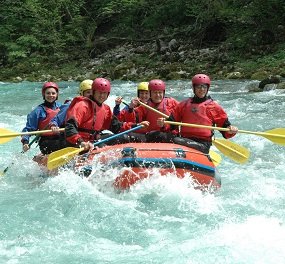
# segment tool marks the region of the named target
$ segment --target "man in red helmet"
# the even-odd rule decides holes
[[[157,126],[157,119],[161,116],[156,113],[142,105],[141,105],[136,108],[136,111],[132,113],[133,115],[133,119],[137,121],[137,122],[141,122],[145,120],[151,124],[147,128],[141,129],[134,133],[129,134],[134,142],[169,142],[170,126],[168,125],[161,127]],[[150,99],[145,103],[151,107],[169,116],[178,103],[178,101],[173,98],[169,97],[165,97],[166,84],[163,81],[158,79],[154,79],[149,82],[148,87],[150,94]],[[139,104],[138,99],[133,99],[134,104]]]
[[[90,98],[80,97],[76,97],[73,99],[67,112],[65,130],[67,145],[82,147],[87,151],[93,148],[93,144],[92,143],[100,138],[100,132],[104,130],[109,130],[114,133],[127,130],[138,125],[137,124],[121,122],[113,115],[110,107],[104,103],[107,99],[111,90],[111,84],[106,78],[96,78],[92,84],[92,94]],[[107,143],[112,144],[125,142],[129,142],[128,135],[123,135]],[[147,126],[148,122],[143,122],[140,124]]]
[[[50,121],[60,110],[61,103],[57,102],[58,96],[59,88],[57,84],[53,82],[45,82],[42,88],[42,95],[45,102],[38,106],[27,116],[27,120],[26,125],[22,132],[28,132],[47,129]],[[48,154],[59,149],[63,147],[64,141],[58,134],[50,133],[41,134],[39,142],[39,146],[42,154]],[[27,151],[29,148],[29,141],[30,135],[22,136],[21,141],[23,145],[23,152]]]
[[[194,96],[183,101],[178,104],[173,111],[168,120],[172,121],[211,126],[215,125],[219,127],[229,128],[231,130],[227,132],[221,132],[224,138],[232,138],[238,131],[237,127],[231,125],[227,115],[223,108],[208,95],[211,82],[209,76],[202,74],[196,74],[192,79],[192,84]],[[212,144],[213,131],[209,129],[184,126],[182,126],[180,133],[181,137],[173,136],[172,140],[174,143],[183,145],[197,149],[205,153],[209,153],[209,150]],[[157,122],[160,127],[164,127],[164,118],[159,118]]]

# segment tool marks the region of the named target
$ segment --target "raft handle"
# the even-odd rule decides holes
[[[186,154],[184,150],[180,148],[175,148],[174,150],[176,154],[176,157],[185,158],[186,158]]]
[[[132,147],[125,147],[127,148],[123,148],[121,152],[123,158],[124,157],[130,157],[135,158],[136,156],[136,152],[135,154],[136,149]]]

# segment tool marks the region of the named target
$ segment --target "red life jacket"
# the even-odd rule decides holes
[[[44,106],[44,107],[46,114],[46,118],[42,120],[39,120],[38,127],[39,130],[46,130],[48,127],[50,122],[57,114],[60,110],[60,108],[52,109]],[[49,133],[44,133],[40,135],[42,136],[53,136],[55,135],[51,132],[47,132]]]
[[[110,128],[112,117],[112,113],[110,107],[104,103],[100,106],[95,102],[85,97],[79,96],[73,99],[67,112],[66,121],[70,119],[74,119],[78,125],[78,134],[82,137],[84,141],[92,141],[96,140],[96,137],[100,131]]]
[[[167,125],[163,128],[158,127],[157,123],[157,119],[162,117],[161,115],[143,106],[138,106],[137,111],[139,118],[139,122],[145,121],[149,121],[150,123],[149,127],[146,129],[141,129],[135,132],[140,133],[144,133],[152,131],[164,131],[166,132],[170,130],[170,126],[168,125]],[[155,104],[150,99],[147,103],[149,106],[157,110],[162,113],[166,114],[168,116],[171,114],[175,106],[178,105],[178,101],[177,101],[173,98],[167,98],[165,97],[159,104]]]
[[[180,108],[181,112],[180,114],[181,118],[181,122],[196,124],[208,126],[213,126],[214,121],[208,110],[209,106],[213,107],[217,104],[211,99],[209,99],[204,102],[198,104],[193,102],[192,98],[182,101]],[[192,138],[190,137],[196,138],[200,138],[205,140],[210,141],[213,133],[210,129],[190,127],[186,126],[181,126],[181,137]]]
[[[129,109],[125,109],[121,110],[118,116],[117,115],[118,120],[122,122],[126,122],[137,123],[136,109],[135,107],[131,113],[130,114]]]

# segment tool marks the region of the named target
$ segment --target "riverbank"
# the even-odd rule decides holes
[[[67,53],[65,58],[61,58],[57,60],[53,58],[43,61],[39,60],[35,55],[25,59],[10,67],[1,68],[0,80],[16,82],[27,80],[28,81],[43,81],[48,80],[63,81],[74,80],[93,79],[99,76],[106,77],[113,80],[117,79],[138,81],[159,78],[167,80],[186,79],[190,79],[195,73],[204,72],[208,74],[214,79],[245,79],[262,80],[268,78],[273,75],[285,78],[285,60],[284,45],[270,49],[270,47],[260,46],[251,52],[244,53],[242,57],[236,51],[232,50],[230,44],[223,44],[202,48],[197,48],[184,41],[175,39],[171,39],[167,42],[160,40],[153,41],[141,44],[128,42],[110,45],[110,41],[103,39],[99,39],[91,51],[84,50],[75,52],[70,57]]]

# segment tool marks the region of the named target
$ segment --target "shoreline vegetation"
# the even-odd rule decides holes
[[[60,81],[93,79],[99,76],[115,80],[143,81],[158,78],[166,80],[191,79],[195,73],[206,73],[213,79],[283,80],[285,73],[285,10],[282,0],[263,1],[229,2],[225,0],[213,1],[206,3],[199,1],[169,0],[160,2],[132,0],[118,4],[118,1],[89,1],[49,2],[41,0],[32,0],[28,3],[22,3],[3,1],[0,5],[2,12],[0,16],[1,27],[0,32],[1,41],[0,46],[0,81],[20,82],[25,81]]]
[[[231,51],[226,51],[220,52],[225,48],[223,44],[213,47],[207,47],[200,49],[196,49],[189,51],[187,43],[180,42],[179,50],[172,51],[166,46],[166,50],[162,51],[157,47],[156,40],[152,44],[148,44],[137,46],[127,42],[119,45],[91,58],[88,55],[72,60],[67,59],[56,62],[43,61],[31,57],[19,62],[11,67],[1,67],[0,81],[7,81],[15,82],[26,81],[44,81],[48,80],[61,81],[69,81],[67,80],[81,81],[84,79],[93,79],[100,76],[112,79],[121,80],[143,81],[158,78],[168,80],[191,79],[194,74],[201,72],[209,74],[214,79],[240,79],[263,80],[274,76],[278,78],[285,78],[285,54],[283,55],[285,47],[281,47],[271,54],[260,56],[256,56],[249,59],[235,58]],[[190,53],[197,53],[190,60],[185,56],[186,50]],[[219,56],[223,58],[217,58]]]

